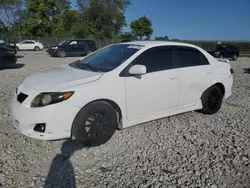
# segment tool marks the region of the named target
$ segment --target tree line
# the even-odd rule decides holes
[[[73,8],[70,0],[0,0],[0,39],[4,36],[9,36],[10,39],[14,36],[66,38],[72,37],[95,39],[99,40],[112,39],[112,41],[126,41],[147,39],[151,39],[153,32],[152,23],[150,19],[145,16],[143,16],[135,20],[130,23],[126,23],[125,15],[124,12],[128,9],[132,2],[131,0],[77,0],[76,7]],[[202,42],[188,41],[190,42],[207,49],[208,48],[212,48],[217,42]],[[250,46],[249,42],[237,43],[237,44],[241,51],[250,53]],[[154,37],[154,40],[167,40],[180,41],[177,39],[171,39],[167,36]],[[131,32],[122,32],[123,26],[130,26]]]
[[[124,13],[131,4],[130,0],[77,0],[76,8],[72,9],[72,3],[68,0],[0,0],[0,35],[8,34],[9,35],[15,35],[43,37],[72,37],[98,39],[110,39],[119,38],[123,41],[137,39],[150,39],[153,32],[151,20],[144,16],[130,23],[131,32],[122,32],[122,28],[127,25]]]

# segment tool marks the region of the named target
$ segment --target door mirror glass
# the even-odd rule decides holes
[[[146,66],[142,65],[133,65],[129,70],[129,74],[134,75],[142,75],[146,74],[147,71]]]

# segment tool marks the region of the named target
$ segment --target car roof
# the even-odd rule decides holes
[[[69,40],[76,40],[89,41],[93,41],[95,40],[87,39],[75,38],[71,39],[66,39]]]
[[[38,40],[31,40],[27,39],[29,40],[23,40],[20,42],[27,41],[38,42]]]
[[[198,46],[186,43],[179,42],[165,41],[156,41],[150,40],[146,41],[146,40],[144,41],[135,41],[120,43],[123,44],[139,45],[141,45],[147,47],[161,46],[166,45],[182,46],[193,47],[197,48]]]

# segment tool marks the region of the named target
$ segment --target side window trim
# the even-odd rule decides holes
[[[167,45],[165,46],[158,46],[150,48],[144,51],[140,54],[131,62],[123,69],[119,75],[121,77],[129,77],[131,76],[128,72],[129,69],[135,64],[137,59],[146,52],[150,51],[151,50],[157,49],[158,48],[162,48],[160,47],[167,49],[172,50],[173,62],[173,67],[172,69],[176,68],[175,67],[174,51],[175,46]],[[158,70],[157,72],[159,72]]]

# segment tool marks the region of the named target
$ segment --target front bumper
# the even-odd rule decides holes
[[[229,78],[224,80],[223,83],[223,84],[225,88],[224,100],[228,98],[232,95],[233,80],[233,76],[232,74]]]
[[[17,99],[17,94],[15,91],[13,94],[11,104],[11,112],[13,125],[17,128],[20,133],[32,138],[42,140],[54,140],[68,138],[71,136],[71,127],[74,119],[76,115],[80,109],[69,104],[69,100],[56,104],[50,105],[45,107],[35,108],[30,107],[31,101],[41,92],[39,92],[24,85],[19,85],[18,92],[26,93],[28,96],[21,104]],[[38,132],[33,130],[36,124],[41,123],[46,123],[46,128],[44,133]]]

